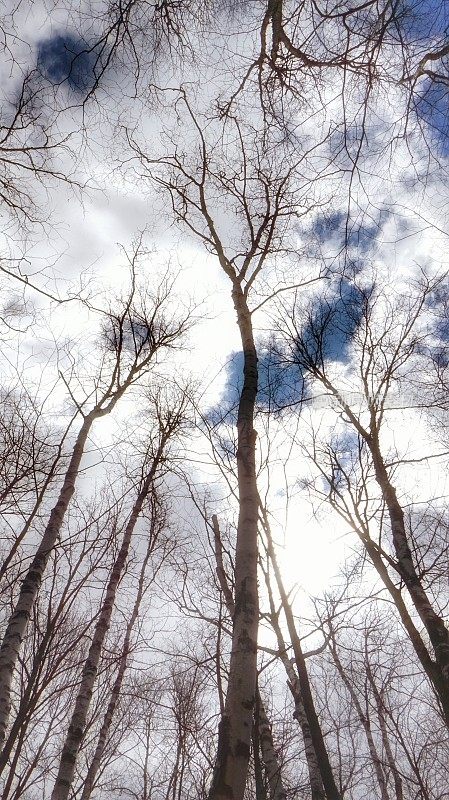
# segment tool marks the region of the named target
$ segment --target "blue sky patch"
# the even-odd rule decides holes
[[[293,403],[298,402],[304,390],[304,383],[296,364],[287,363],[278,352],[274,353],[270,345],[259,348],[258,372],[259,384],[257,403],[258,409],[264,411],[269,409],[275,411]],[[232,354],[226,368],[226,381],[221,400],[208,412],[208,419],[213,425],[225,420],[236,424],[239,399],[243,383],[244,355],[239,351]]]
[[[443,36],[447,34],[449,27],[449,5],[446,1],[436,0],[414,0],[414,3],[407,2],[403,3],[403,7],[399,12],[401,15],[401,31],[408,41],[420,41],[425,42],[439,35]]]
[[[304,326],[298,346],[298,356],[303,352],[308,355],[305,361],[321,365],[326,361],[336,361],[344,364],[349,362],[349,349],[354,336],[360,324],[363,312],[363,299],[359,290],[347,281],[343,280],[340,284],[338,293],[333,297],[324,297],[318,300],[309,317],[309,321]]]
[[[322,244],[333,240],[338,248],[346,246],[365,254],[371,249],[376,242],[382,228],[391,213],[387,209],[373,210],[372,216],[364,215],[367,221],[363,223],[358,223],[348,218],[346,212],[335,212],[319,215],[315,220],[312,226],[312,233]]]
[[[350,346],[361,321],[363,313],[363,301],[364,297],[356,287],[347,281],[341,281],[335,296],[319,298],[312,309],[308,322],[304,325],[296,353],[283,355],[282,350],[269,344],[259,347],[259,386],[257,405],[260,411],[276,411],[299,402],[307,397],[307,360],[321,364],[326,361],[334,361],[346,364],[350,357]],[[236,424],[239,398],[243,383],[243,370],[244,360],[243,353],[239,351],[232,354],[226,368],[226,382],[220,401],[208,411],[208,419],[211,424],[218,425],[224,421]],[[307,353],[308,358],[302,358],[301,352]]]
[[[80,92],[86,92],[94,86],[96,78],[95,69],[98,57],[96,50],[82,39],[71,34],[67,33],[52,36],[40,43],[38,50],[38,66],[42,73],[51,83],[58,85],[66,82],[73,91]]]
[[[439,152],[445,156],[449,155],[449,88],[443,84],[427,79],[416,100],[416,112],[419,118],[427,124],[430,135],[436,145]]]

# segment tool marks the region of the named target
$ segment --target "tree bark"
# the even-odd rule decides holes
[[[312,800],[325,800],[325,794],[318,761],[312,739],[309,725],[302,700],[298,676],[290,659],[287,654],[287,647],[278,620],[278,616],[275,612],[274,602],[268,576],[266,574],[266,581],[268,590],[271,613],[270,621],[276,636],[279,652],[279,656],[284,666],[287,677],[287,684],[295,704],[294,717],[300,726],[304,744],[304,748],[308,771]]]
[[[308,725],[318,767],[327,800],[341,800],[341,796],[335,781],[320,723],[316,711],[304,656],[300,640],[297,632],[293,614],[282,580],[274,549],[268,522],[264,514],[264,525],[267,538],[267,549],[273,568],[286,620],[298,674],[298,680],[302,705]]]
[[[367,659],[365,664],[367,677],[375,698],[376,707],[383,744],[388,765],[392,775],[395,789],[396,800],[403,800],[403,792],[402,779],[396,764],[391,747],[385,720],[385,710],[383,702]]]
[[[271,725],[258,691],[257,700],[259,731],[259,739],[261,752],[269,787],[270,795],[270,800],[287,800],[287,793],[283,784],[280,764],[273,740]]]
[[[57,542],[65,516],[75,489],[75,485],[89,432],[95,419],[95,412],[91,412],[85,418],[78,434],[57,502],[52,511],[42,539],[22,584],[17,603],[8,623],[0,650],[0,745],[4,743],[11,705],[11,690],[13,677],[21,646],[34,602],[40,587],[51,552]]]
[[[260,718],[258,701],[256,700],[254,715],[254,721],[252,735],[253,754],[255,785],[255,800],[269,800],[262,767],[261,754],[260,727]]]
[[[235,606],[229,676],[224,712],[219,725],[217,755],[209,800],[242,800],[246,784],[250,755],[251,737],[256,690],[257,656],[257,641],[259,610],[257,578],[258,554],[258,510],[259,502],[256,477],[254,417],[258,383],[257,354],[253,336],[251,314],[239,282],[234,278],[232,295],[241,338],[244,360],[244,380],[239,402],[237,425],[237,466],[239,501],[239,510],[235,559]]]
[[[415,568],[406,532],[403,510],[397,498],[396,492],[391,482],[380,451],[377,429],[372,425],[372,435],[366,440],[372,455],[376,480],[379,485],[389,513],[394,548],[399,572],[406,586],[412,601],[426,629],[435,654],[434,683],[437,687],[446,722],[449,726],[449,631],[443,620],[434,610]]]
[[[370,720],[364,713],[351,680],[346,673],[340,660],[337,651],[335,641],[333,640],[330,648],[333,660],[340,676],[347,689],[355,709],[360,722],[365,732],[370,756],[375,772],[381,796],[381,800],[390,800],[388,791],[387,782],[383,770],[381,759],[377,750],[372,733]]]
[[[154,547],[154,538],[149,544],[142,566],[139,578],[138,589],[130,619],[128,621],[118,669],[105,715],[100,730],[95,751],[84,782],[81,800],[89,800],[95,785],[95,782],[106,746],[111,726],[120,696],[121,688],[128,664],[128,659],[132,632],[139,613],[140,606],[144,592],[144,585],[146,569]]]
[[[440,703],[445,715],[444,702],[444,686],[438,665],[433,661],[423,640],[408,610],[400,591],[390,578],[387,568],[374,542],[364,533],[354,526],[354,527],[366,550],[372,563],[390,595],[395,605],[402,623],[419,661],[429,680],[435,693],[436,698]]]
[[[9,567],[14,557],[33,522],[39,510],[47,490],[53,479],[61,457],[62,445],[62,441],[59,446],[57,455],[53,461],[45,480],[38,493],[36,501],[22,529],[15,540],[9,552],[0,567],[0,582],[2,582],[8,572]],[[62,440],[64,440],[65,434]]]
[[[266,796],[265,786],[261,784],[258,778],[258,751],[256,757],[256,743],[260,748],[270,790],[271,800],[286,800],[287,795],[282,781],[281,768],[274,744],[271,727],[257,683],[256,684],[256,699],[254,721],[257,729],[256,734],[253,738],[253,745],[256,779],[256,796]],[[226,575],[223,562],[223,551],[217,515],[212,515],[212,523],[214,534],[214,545],[217,576],[229,615],[233,618],[235,607],[233,596]]]
[[[123,537],[121,546],[110,575],[99,617],[96,623],[91,644],[83,669],[74,709],[62,751],[58,773],[50,800],[67,800],[72,785],[78,753],[84,736],[87,717],[93,692],[104,641],[109,628],[116,597],[118,585],[126,562],[133,533],[145,500],[152,489],[156,472],[164,449],[165,441],[163,436],[149,472],[142,485],[131,512]]]

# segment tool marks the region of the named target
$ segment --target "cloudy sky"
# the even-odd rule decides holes
[[[195,133],[170,101],[159,104],[149,87],[152,81],[163,87],[185,85],[205,124],[216,97],[230,92],[257,42],[251,3],[247,15],[237,10],[228,20],[224,38],[222,15],[195,65],[170,61],[165,53],[158,54],[155,64],[141,51],[141,73],[137,77],[128,42],[102,78],[96,95],[83,105],[107,52],[90,46],[105,26],[104,3],[95,3],[95,16],[86,4],[70,9],[70,4],[37,2],[20,5],[10,2],[9,35],[0,66],[3,91],[11,112],[23,77],[26,73],[53,110],[41,112],[55,115],[58,140],[70,137],[54,158],[59,170],[69,172],[79,187],[51,179],[33,188],[39,220],[24,227],[24,220],[4,213],[2,252],[40,287],[63,298],[80,291],[96,304],[104,303],[126,283],[125,254],[143,230],[148,253],[142,260],[142,273],[152,279],[169,265],[178,275],[176,286],[180,302],[196,305],[198,322],[190,337],[188,349],[179,355],[180,367],[201,381],[202,411],[211,416],[235,404],[241,365],[238,336],[226,281],[215,260],[187,230],[174,225],[165,194],[145,179],[126,145],[125,127],[153,155],[160,155],[171,146],[195,151]],[[401,127],[404,108],[398,111],[396,92],[372,101],[360,171],[349,178],[347,172],[351,151],[340,148],[338,85],[320,86],[328,110],[311,113],[312,105],[307,97],[296,113],[292,135],[301,144],[319,142],[324,128],[329,134],[311,162],[298,169],[302,181],[332,153],[332,165],[314,186],[310,212],[286,232],[288,244],[303,256],[307,276],[321,264],[339,266],[344,242],[353,267],[389,276],[398,288],[422,267],[432,274],[447,263],[446,182],[435,158],[447,156],[447,99],[444,85],[424,86],[417,107],[424,135],[431,144],[431,156],[414,133],[389,149],[392,133]],[[289,580],[299,580],[312,590],[327,582],[346,551],[345,526],[334,518],[317,519],[307,498],[295,492],[286,517],[284,456],[289,448],[281,423],[274,436],[280,467],[272,469],[272,491],[276,501],[280,541],[287,544]],[[36,380],[56,340],[79,341],[94,323],[75,301],[60,307],[30,289],[25,295],[38,314],[38,324],[20,337],[21,361]],[[442,3],[422,2],[410,36],[425,32],[437,41],[449,23]],[[343,341],[338,324],[328,342],[328,357],[343,369],[348,368],[349,339]],[[352,295],[350,282],[337,289],[337,281],[328,280],[325,299],[337,310]],[[216,197],[216,214],[223,239],[232,242],[236,224]],[[265,340],[272,309],[265,307],[253,318],[261,340]],[[288,463],[289,485],[302,475],[304,466],[299,453]],[[393,421],[397,447],[409,448],[406,430],[399,433]],[[291,258],[279,280],[288,283],[297,266]],[[274,264],[264,283],[255,288],[260,302],[274,273]],[[5,346],[6,361],[11,361],[16,342],[11,336]],[[5,277],[4,293],[22,289]],[[53,364],[46,365],[50,384]],[[217,136],[211,123],[210,140]],[[299,529],[307,527],[307,538]]]

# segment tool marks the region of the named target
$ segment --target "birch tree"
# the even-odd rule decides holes
[[[266,540],[267,554],[274,573],[275,579],[287,625],[296,667],[296,673],[284,655],[283,659],[295,699],[295,713],[302,730],[308,766],[312,797],[317,800],[325,797],[329,800],[338,800],[341,796],[333,772],[328,751],[316,710],[306,663],[306,659],[295,622],[292,608],[284,585],[276,556],[267,512],[262,507],[261,512],[263,529]],[[272,603],[271,615],[278,641],[280,652],[285,654],[286,650],[281,630]]]
[[[256,697],[254,713],[254,727],[256,731],[256,738],[253,732],[253,749],[255,762],[256,761],[259,746],[269,791],[270,800],[286,800],[287,795],[282,778],[282,770],[279,758],[274,743],[271,724],[257,684],[255,693]],[[219,584],[229,616],[233,618],[235,611],[235,603],[224,565],[223,552],[223,545],[217,515],[212,515],[212,521],[214,550],[216,565],[216,571]],[[257,784],[257,770],[256,772],[256,786]]]
[[[288,224],[287,217],[292,213],[291,186],[292,167],[283,170],[274,164],[265,163],[256,138],[253,151],[249,152],[241,127],[235,123],[239,164],[230,174],[211,151],[204,133],[185,95],[182,91],[179,97],[197,139],[200,157],[198,162],[183,162],[176,151],[154,161],[130,134],[129,140],[141,166],[142,173],[162,187],[171,198],[174,215],[215,255],[222,271],[229,281],[233,306],[236,313],[244,360],[242,389],[240,394],[237,423],[237,461],[239,504],[235,560],[235,609],[231,658],[225,708],[219,727],[216,767],[209,800],[242,800],[250,756],[251,731],[255,697],[258,616],[259,612],[257,582],[258,497],[256,475],[256,432],[254,427],[255,407],[258,386],[257,353],[252,320],[255,308],[250,305],[251,291],[265,264],[276,249],[281,228]],[[212,197],[217,189],[232,208],[237,209],[242,230],[240,240],[227,245],[216,219]]]
[[[181,398],[179,407],[167,410],[156,406],[155,415],[158,420],[159,430],[149,448],[142,471],[143,475],[135,501],[126,526],[118,553],[113,565],[105,591],[104,598],[93,633],[92,640],[79,683],[77,695],[65,742],[62,751],[58,773],[52,795],[53,800],[63,800],[68,797],[73,780],[79,748],[83,739],[90,702],[98,670],[102,649],[109,627],[114,607],[116,595],[124,567],[128,556],[133,534],[144,505],[156,490],[156,482],[164,459],[168,442],[175,434],[184,421],[185,409],[185,396]],[[152,540],[153,548],[156,542]]]
[[[58,541],[62,525],[74,492],[82,458],[91,428],[95,421],[110,413],[127,390],[148,372],[158,351],[173,347],[187,326],[187,318],[180,322],[166,321],[163,316],[163,308],[169,292],[168,286],[161,285],[154,297],[139,303],[136,295],[135,276],[132,272],[133,278],[131,293],[118,312],[107,314],[103,333],[105,345],[101,358],[102,363],[91,393],[81,401],[72,398],[83,421],[78,432],[56,504],[52,510],[43,536],[21,585],[15,608],[6,628],[0,652],[0,740],[3,744],[9,716],[11,688],[15,668],[28,621],[51,553]]]
[[[317,315],[291,316],[290,363],[295,364],[312,380],[323,387],[327,395],[332,398],[343,413],[346,424],[360,440],[369,455],[370,468],[388,512],[395,561],[390,563],[406,586],[408,594],[430,640],[433,656],[426,655],[422,640],[414,634],[414,626],[409,624],[407,612],[399,603],[401,616],[414,642],[415,649],[435,688],[445,717],[448,722],[448,660],[449,634],[442,613],[431,599],[414,561],[405,514],[393,481],[395,458],[392,467],[382,437],[390,402],[394,409],[393,391],[396,387],[413,386],[407,378],[423,356],[425,364],[428,340],[430,349],[434,346],[434,333],[423,324],[428,299],[442,279],[438,278],[434,281],[425,279],[422,286],[418,285],[408,300],[390,298],[382,288],[354,287],[359,305],[355,306],[354,297],[342,305],[342,316],[325,300]],[[329,350],[331,337],[339,336],[340,348],[353,339],[356,359],[357,390],[363,402],[361,410],[350,402],[346,382],[330,366]],[[361,530],[361,536],[368,551],[373,553],[373,562],[388,585],[388,569],[383,568],[375,551],[382,553],[365,535],[366,524],[356,513],[356,524]],[[344,463],[342,472],[330,476],[332,493],[341,475],[346,480]]]
[[[65,714],[67,701],[92,623],[85,605],[89,591],[109,561],[109,555],[115,544],[115,509],[107,505],[111,498],[97,496],[91,508],[74,503],[66,519],[64,534],[70,532],[63,550],[53,551],[37,600],[33,608],[22,650],[14,688],[12,721],[0,758],[0,772],[5,774],[5,793],[11,791],[26,778],[18,776],[28,774],[28,782],[39,782],[41,777],[36,772],[41,766],[39,759],[31,770],[31,754],[40,749],[42,764],[59,740],[61,716]],[[53,720],[45,739],[41,734],[48,718]]]
[[[151,520],[146,552],[142,561],[134,603],[127,623],[124,637],[122,642],[117,672],[111,690],[106,710],[97,737],[93,755],[88,762],[88,768],[82,784],[81,800],[89,800],[96,786],[105,757],[108,753],[108,746],[115,715],[120,702],[125,676],[130,666],[133,632],[138,619],[142,601],[152,582],[148,580],[147,572],[157,544],[159,534],[166,524],[165,515],[159,498],[153,493],[151,499]],[[148,797],[144,788],[144,798]]]

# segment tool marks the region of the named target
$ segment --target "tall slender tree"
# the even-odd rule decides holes
[[[0,650],[0,743],[4,741],[9,717],[11,691],[14,672],[28,621],[52,550],[56,546],[69,505],[72,498],[89,434],[95,421],[111,413],[126,391],[148,372],[158,350],[172,347],[186,328],[188,320],[167,322],[163,316],[163,307],[167,297],[167,287],[161,287],[153,299],[137,303],[134,269],[136,254],[132,266],[132,288],[129,296],[117,313],[106,314],[103,332],[105,346],[100,370],[92,391],[81,403],[73,399],[83,420],[81,427],[77,435],[56,504],[52,510],[42,539],[23,580],[15,607],[7,625]]]
[[[220,157],[217,146],[209,143],[185,92],[180,91],[178,103],[182,103],[187,119],[195,132],[199,150],[199,161],[182,160],[176,150],[158,159],[152,158],[130,133],[127,137],[139,163],[140,172],[166,191],[171,199],[174,214],[215,256],[229,283],[241,341],[243,361],[243,382],[238,401],[236,456],[239,506],[235,558],[235,607],[229,676],[224,712],[220,721],[216,762],[209,800],[242,800],[250,756],[251,734],[256,690],[257,640],[259,609],[257,581],[259,500],[256,473],[256,444],[255,415],[258,386],[258,357],[253,326],[253,314],[267,299],[251,305],[251,295],[255,293],[255,285],[273,254],[278,251],[281,233],[286,233],[290,221],[297,215],[302,191],[292,187],[293,164],[280,164],[264,154],[263,143],[251,128],[247,131],[236,119],[230,124],[235,146]],[[221,203],[228,204],[228,214],[237,212],[239,230],[236,236],[228,236],[221,228],[214,198],[218,191]],[[227,130],[225,121],[218,133],[218,142]]]

